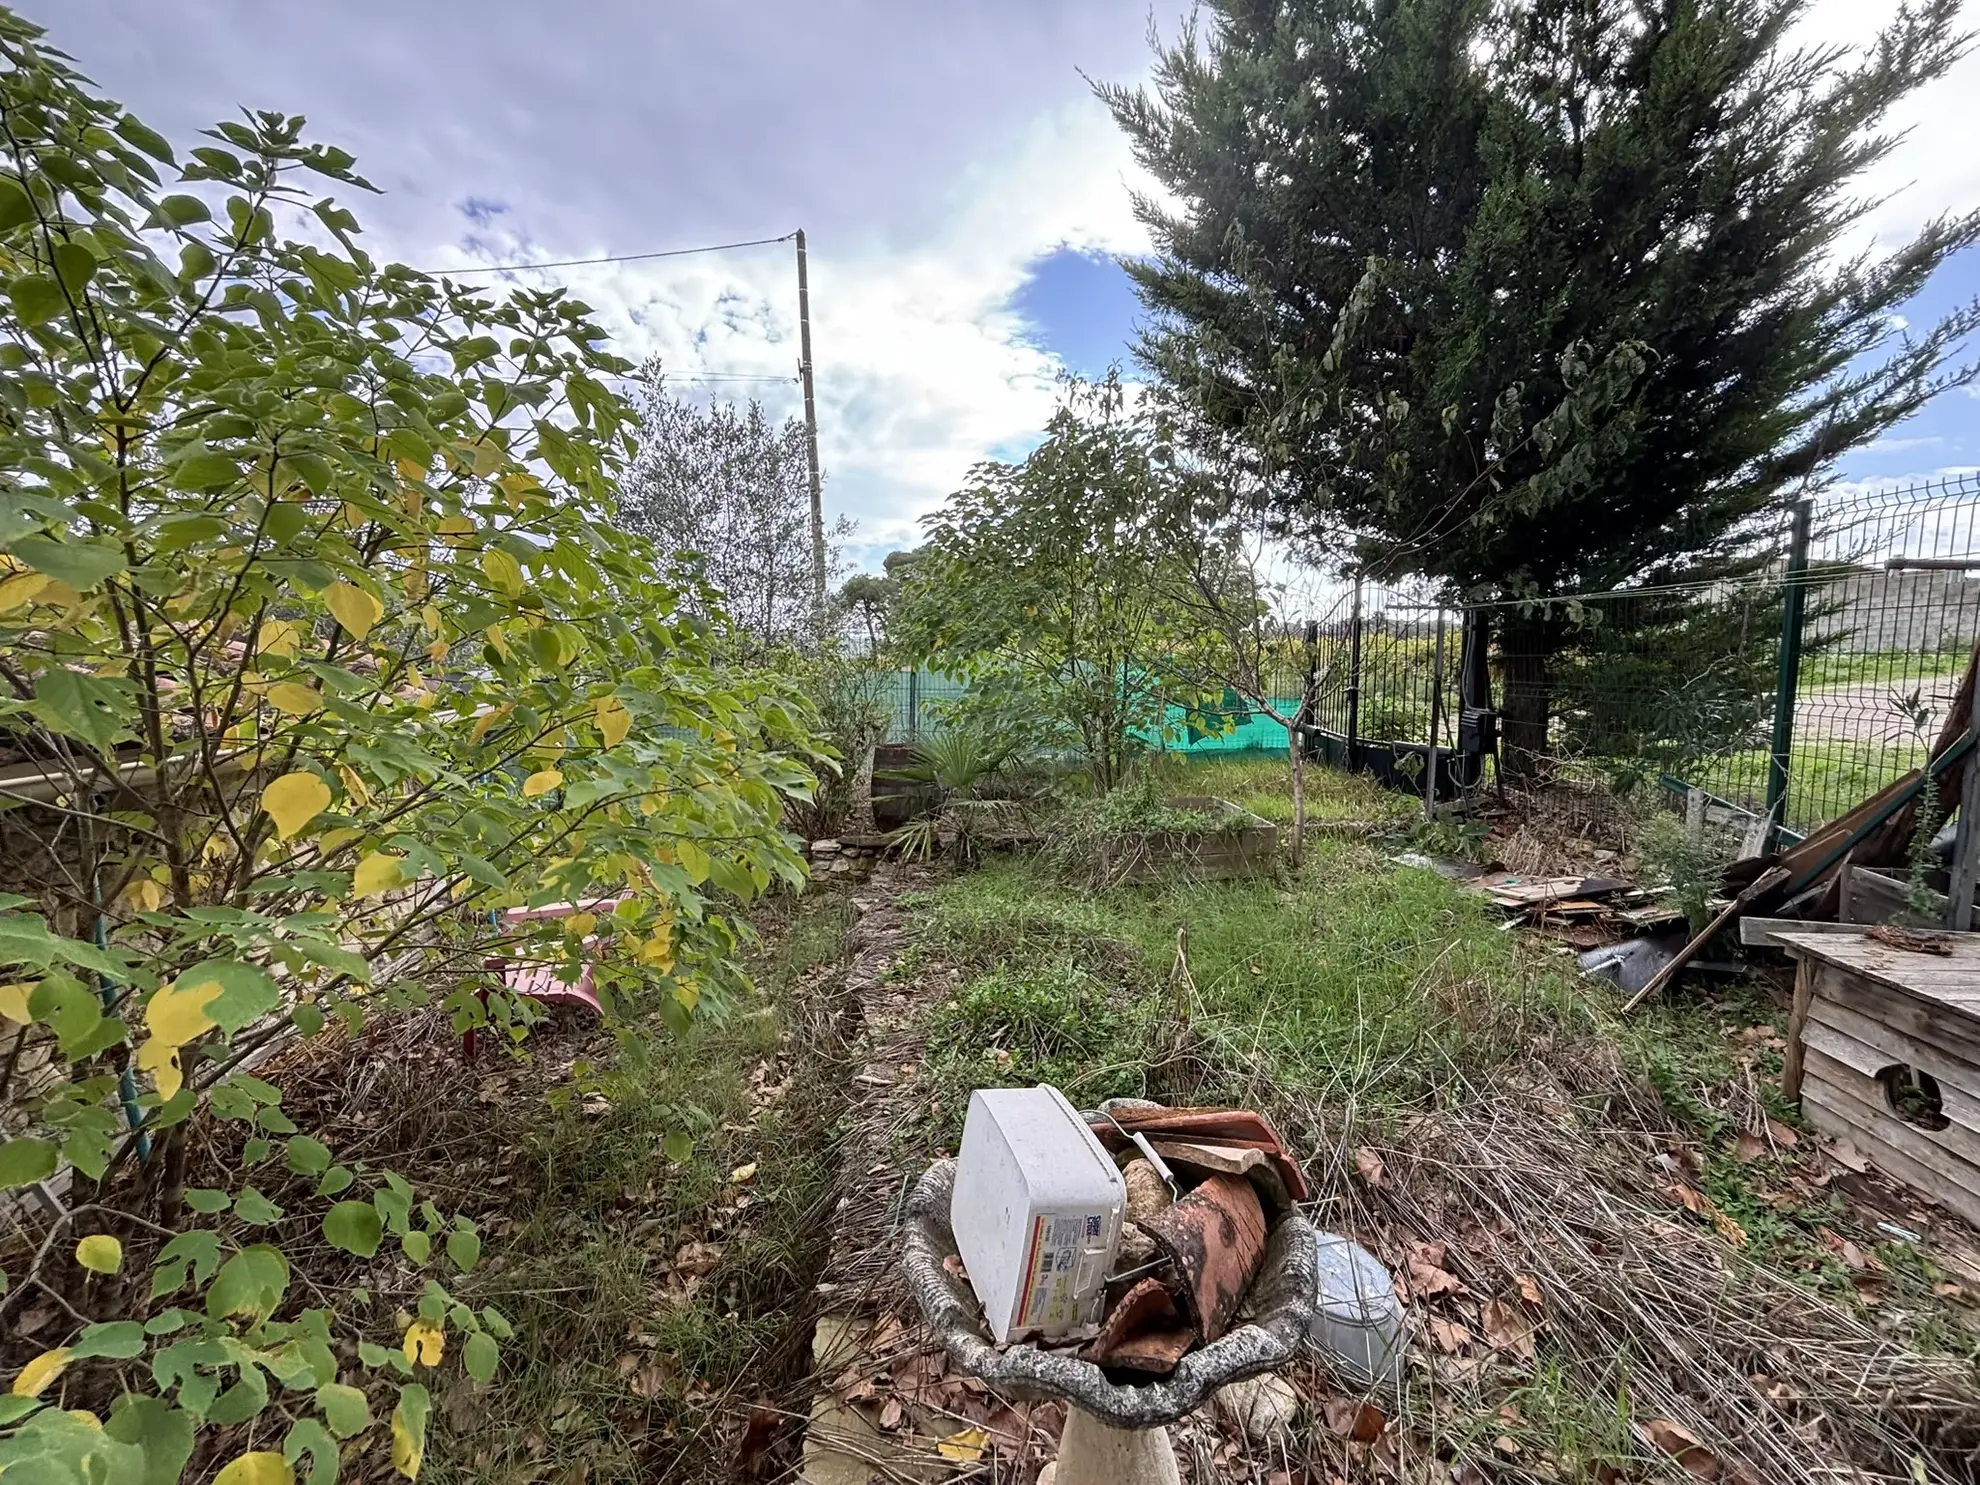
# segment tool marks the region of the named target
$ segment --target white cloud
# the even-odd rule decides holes
[[[938,220],[920,239],[891,245],[812,239],[808,244],[821,447],[829,505],[859,521],[856,555],[868,563],[913,538],[915,517],[935,506],[975,461],[1035,435],[1052,408],[1058,361],[1026,341],[1023,324],[1008,306],[1032,261],[1061,245],[1113,253],[1144,252],[1147,238],[1130,210],[1128,177],[1135,169],[1119,132],[1098,102],[1085,99],[1042,113],[1002,149],[973,164],[949,193]],[[629,358],[658,353],[672,373],[688,379],[698,372],[793,378],[798,357],[794,252],[783,244],[728,254],[556,271],[602,315]],[[718,397],[758,396],[771,410],[795,415],[801,407],[796,385],[723,382],[691,384]],[[499,218],[480,235],[491,253],[520,249]],[[458,248],[443,251],[431,267],[470,266],[476,259]]]

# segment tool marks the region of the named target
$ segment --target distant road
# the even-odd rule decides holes
[[[1796,737],[1823,738],[1896,746],[1912,741],[1912,730],[1904,714],[1892,704],[1893,690],[1907,696],[1916,686],[1922,703],[1932,711],[1931,721],[1924,731],[1928,743],[1949,709],[1960,678],[1956,676],[1945,676],[1923,681],[1895,684],[1888,682],[1857,683],[1801,693],[1795,704]]]

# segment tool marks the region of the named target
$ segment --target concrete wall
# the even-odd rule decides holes
[[[1980,574],[1933,571],[1862,571],[1820,586],[1811,593],[1811,610],[1838,609],[1813,619],[1809,631],[1815,635],[1848,634],[1840,649],[1847,652],[1897,651],[1932,651],[1970,646],[1980,634]]]

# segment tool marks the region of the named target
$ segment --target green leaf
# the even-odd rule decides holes
[[[0,174],[0,232],[10,231],[34,218],[34,212],[31,200],[17,177],[10,174]]]
[[[10,552],[28,565],[83,593],[126,569],[127,563],[123,552],[107,544],[85,540],[57,540],[49,535],[24,536],[11,544]]]
[[[507,1340],[513,1337],[513,1327],[504,1315],[493,1306],[485,1306],[480,1313],[480,1320],[483,1327],[498,1340]]]
[[[417,1228],[410,1228],[400,1236],[400,1245],[406,1257],[415,1264],[423,1265],[429,1260],[431,1252],[431,1239],[429,1234]]]
[[[253,1226],[269,1226],[280,1220],[283,1214],[280,1208],[251,1186],[241,1192],[235,1202],[235,1215],[246,1224]]]
[[[177,1485],[194,1446],[194,1426],[191,1417],[157,1397],[127,1392],[117,1399],[103,1431],[113,1439],[137,1447],[143,1453],[144,1465],[142,1476],[131,1485]]]
[[[68,301],[58,281],[52,275],[28,274],[14,279],[9,286],[9,296],[22,323],[31,326],[43,324],[68,310]]]
[[[74,1359],[94,1358],[127,1359],[143,1353],[146,1342],[144,1327],[132,1320],[87,1325],[70,1349]]]
[[[290,1169],[302,1174],[320,1174],[327,1170],[331,1162],[331,1152],[327,1146],[309,1136],[298,1134],[288,1140],[286,1150],[287,1163]]]
[[[43,1180],[53,1174],[57,1166],[58,1152],[55,1144],[28,1136],[0,1143],[0,1190],[10,1189]]]
[[[464,1350],[464,1362],[466,1370],[475,1381],[485,1383],[494,1376],[499,1362],[499,1348],[493,1337],[485,1333],[477,1332],[468,1337]]]
[[[666,1159],[677,1164],[687,1161],[693,1153],[694,1143],[691,1137],[684,1131],[676,1130],[668,1133],[662,1140],[662,1151]]]
[[[331,1431],[339,1438],[349,1438],[361,1433],[372,1425],[366,1394],[358,1388],[333,1382],[320,1386],[315,1393],[316,1403]]]
[[[167,164],[174,163],[174,155],[170,144],[164,137],[148,127],[134,116],[127,113],[119,120],[114,132],[134,147],[154,159]]]
[[[219,1263],[220,1251],[217,1233],[207,1229],[196,1229],[178,1234],[161,1250],[156,1262],[162,1264],[173,1261],[187,1262],[191,1263],[193,1283],[203,1286],[211,1276]]]
[[[209,960],[184,971],[178,978],[178,983],[189,987],[213,982],[221,987],[221,994],[204,1005],[205,1014],[224,1031],[234,1033],[271,1010],[281,1001],[280,992],[272,979],[258,967],[232,960]]]
[[[446,1241],[446,1249],[449,1260],[462,1272],[470,1271],[477,1263],[481,1254],[481,1242],[477,1233],[471,1226],[461,1225],[450,1232]]]
[[[220,1394],[207,1410],[207,1422],[223,1425],[244,1422],[255,1417],[266,1408],[268,1401],[267,1380],[260,1368],[252,1364],[243,1364],[240,1369],[239,1380]]]
[[[52,256],[58,280],[72,298],[80,300],[97,270],[97,257],[80,243],[72,241],[56,242],[52,250]]]
[[[265,1245],[255,1245],[235,1255],[224,1263],[207,1293],[206,1306],[209,1316],[217,1319],[244,1315],[256,1321],[265,1320],[281,1302],[289,1284],[289,1264],[278,1249]]]
[[[109,754],[118,740],[130,733],[136,719],[128,680],[92,677],[58,667],[42,675],[36,683],[34,715],[52,731],[82,740],[100,754]]]
[[[167,482],[175,489],[199,492],[217,491],[231,484],[240,477],[239,462],[226,454],[204,450],[191,454],[170,467],[167,472]]]
[[[157,216],[172,226],[180,228],[212,220],[210,208],[200,198],[185,194],[172,194],[161,198],[156,205]]]
[[[323,1227],[325,1239],[335,1247],[363,1258],[374,1257],[382,1238],[383,1224],[377,1209],[369,1202],[348,1200],[336,1203],[325,1216]]]
[[[332,1165],[323,1175],[318,1185],[317,1195],[334,1195],[349,1188],[353,1184],[354,1174],[350,1169],[341,1165]]]
[[[210,1188],[188,1188],[184,1193],[184,1199],[187,1205],[197,1212],[210,1215],[225,1211],[231,1204],[231,1198],[226,1192]]]
[[[320,1422],[311,1418],[302,1418],[293,1423],[283,1442],[283,1457],[293,1463],[306,1453],[310,1456],[309,1485],[334,1485],[339,1473],[339,1455],[336,1441]]]
[[[307,1003],[301,1003],[292,1008],[291,1019],[304,1037],[314,1037],[324,1029],[325,1018],[321,1010],[315,1006]]]

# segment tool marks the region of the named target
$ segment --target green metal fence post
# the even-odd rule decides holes
[[[1804,498],[1793,505],[1790,544],[1784,584],[1778,675],[1765,807],[1768,821],[1766,848],[1771,852],[1784,822],[1789,781],[1799,666],[1802,651],[1807,567],[1812,520],[1812,502]]]
[[[908,732],[910,741],[918,739],[919,727],[920,689],[919,684],[920,674],[918,665],[909,670],[907,680]]]
[[[1345,766],[1351,772],[1358,771],[1360,762],[1359,716],[1362,672],[1362,577],[1358,571],[1354,578],[1353,600],[1349,634],[1349,666],[1345,698],[1346,713],[1345,726]]]

